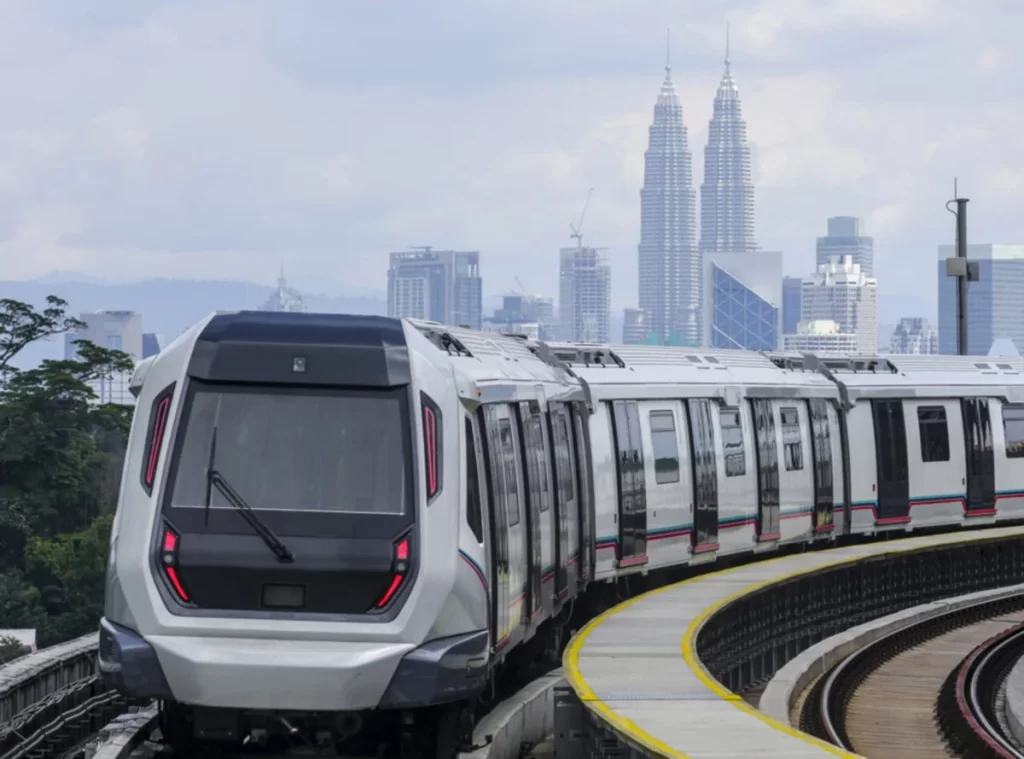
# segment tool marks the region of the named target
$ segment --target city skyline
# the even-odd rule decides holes
[[[555,293],[557,273],[549,263],[589,186],[597,187],[587,233],[591,242],[607,247],[614,273],[613,309],[635,305],[636,202],[650,114],[650,81],[659,68],[664,28],[674,29],[676,85],[686,109],[692,146],[706,144],[711,92],[721,78],[721,48],[726,19],[731,21],[734,68],[741,71],[757,200],[756,240],[765,248],[785,251],[785,273],[801,276],[812,270],[820,219],[842,213],[861,216],[875,238],[882,318],[893,321],[908,311],[936,318],[936,289],[919,285],[910,274],[932,268],[934,247],[953,239],[945,207],[955,174],[972,200],[971,239],[1010,242],[1021,237],[1016,211],[1023,188],[1012,169],[1024,152],[1015,124],[1022,86],[1001,74],[1015,63],[1011,32],[1022,9],[993,1],[968,10],[926,0],[905,6],[823,6],[800,1],[784,15],[768,3],[731,1],[681,11],[667,3],[644,3],[626,10],[597,2],[578,9],[585,23],[566,26],[567,10],[531,2],[511,8],[465,7],[461,25],[443,24],[437,9],[411,11],[410,27],[459,53],[422,56],[386,10],[351,6],[291,14],[264,4],[209,6],[196,3],[112,4],[104,14],[69,13],[45,2],[4,6],[5,48],[25,65],[17,81],[8,83],[9,111],[0,134],[0,250],[8,278],[24,279],[63,269],[120,281],[155,276],[237,278],[240,272],[271,282],[283,257],[293,284],[304,290],[380,289],[381,252],[423,243],[481,250],[496,290],[518,275],[530,291]],[[953,29],[963,51],[955,63],[943,51]],[[703,176],[703,150],[694,150],[694,174]],[[185,93],[169,109],[165,92]],[[75,71],[62,61],[89,60]]]

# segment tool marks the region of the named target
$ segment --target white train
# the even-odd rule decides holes
[[[400,752],[451,755],[469,733],[471,710],[510,655],[557,653],[573,606],[629,577],[797,544],[894,531],[987,525],[1024,516],[1024,360],[963,357],[842,358],[662,347],[546,344],[414,321],[359,316],[239,312],[209,316],[137,369],[131,385],[138,398],[111,542],[105,613],[100,632],[100,667],[109,683],[127,695],[161,700],[164,734],[181,749],[197,739],[262,741],[280,735],[352,746],[380,735],[400,736]]]

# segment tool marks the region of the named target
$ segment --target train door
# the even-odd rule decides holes
[[[995,490],[994,457],[989,404],[988,400],[977,398],[962,398],[961,405],[965,442],[966,463],[967,505],[967,513],[990,511],[995,508]]]
[[[751,399],[750,402],[754,424],[756,458],[758,473],[758,506],[757,529],[758,539],[762,541],[775,540],[781,536],[780,519],[780,495],[778,449],[772,401],[764,399]]]
[[[502,455],[502,447],[498,431],[498,416],[495,407],[483,407],[479,414],[484,432],[481,438],[488,474],[486,478],[490,518],[489,522],[490,534],[489,571],[492,637],[495,650],[501,648],[508,639],[510,628],[509,612],[510,590],[509,526],[506,497],[505,472]]]
[[[526,553],[529,563],[529,573],[526,585],[526,612],[530,620],[539,617],[542,611],[543,539],[541,522],[544,517],[544,495],[542,487],[544,473],[540,468],[537,453],[543,451],[539,417],[533,414],[528,403],[521,403],[516,407],[523,479],[525,485]]]
[[[564,405],[552,403],[549,408],[549,438],[551,442],[555,500],[555,522],[557,533],[555,544],[555,591],[557,599],[564,597],[568,589],[568,573],[569,559],[579,546],[570,546],[570,535],[579,505],[576,493],[568,415]]]
[[[692,456],[694,499],[693,530],[690,537],[694,552],[716,550],[718,546],[718,485],[716,455],[711,413],[711,401],[706,399],[692,399],[688,401],[688,409]]]
[[[902,400],[898,399],[872,400],[872,409],[875,433],[878,488],[878,524],[909,521],[909,482],[906,433]]]
[[[493,541],[489,527],[489,499],[486,493],[485,479],[482,473],[486,471],[485,458],[479,433],[478,420],[474,417],[468,415],[465,419],[466,449],[466,488],[466,521],[478,543],[485,546],[486,572],[490,575],[490,566],[493,561],[490,557],[493,547]]]
[[[570,409],[572,424],[569,431],[570,448],[575,454],[573,461],[578,507],[579,572],[582,579],[587,582],[593,575],[594,557],[594,537],[593,533],[594,515],[594,503],[592,489],[593,476],[590,452],[589,427],[587,420],[587,408],[582,404],[575,404]]]
[[[822,398],[808,399],[811,438],[812,464],[814,479],[814,508],[813,523],[815,531],[825,532],[833,528],[833,506],[834,500],[833,485],[834,479],[833,472],[832,445],[828,412],[828,402]]]
[[[613,423],[616,441],[619,484],[619,567],[640,563],[646,558],[646,488],[638,406],[635,401],[613,401]]]

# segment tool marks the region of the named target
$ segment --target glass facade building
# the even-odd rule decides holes
[[[1024,245],[1005,245],[980,244],[968,246],[968,260],[979,262],[979,282],[969,282],[967,304],[968,332],[968,354],[973,355],[987,355],[994,342],[1000,338],[1011,340],[1018,351],[1024,354],[1024,276]],[[939,353],[953,355],[957,354],[956,279],[946,276],[946,259],[955,256],[954,245],[939,246],[938,277],[938,313]]]
[[[782,309],[782,254],[778,251],[758,250],[732,253],[710,252],[705,254],[702,274],[703,286],[703,345],[714,348],[757,350],[776,350],[781,343]]]
[[[712,280],[712,318],[710,348],[761,350],[775,350],[778,344],[779,309],[717,265],[713,265],[711,270]]]
[[[787,334],[793,334],[797,332],[797,326],[801,320],[801,304],[803,279],[799,277],[784,277],[782,283],[782,333]]]

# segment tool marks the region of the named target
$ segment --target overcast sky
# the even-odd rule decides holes
[[[568,223],[578,216],[589,187],[596,187],[583,232],[586,243],[607,246],[613,267],[613,307],[635,305],[643,154],[664,63],[665,29],[672,28],[674,77],[682,99],[699,187],[711,105],[722,68],[725,22],[731,21],[733,71],[741,93],[755,160],[757,235],[762,247],[784,250],[787,274],[805,274],[812,268],[814,241],[829,215],[860,215],[874,237],[883,316],[934,314],[937,244],[952,241],[952,217],[944,210],[956,174],[970,199],[972,242],[1024,242],[1024,86],[1021,74],[1024,4],[1016,0],[396,0],[235,0],[0,1],[0,278],[30,278],[58,269],[126,279],[155,275],[240,278],[271,282],[282,259],[296,284],[325,291],[348,287],[384,290],[388,250],[417,245],[481,250],[486,294],[506,290],[517,276],[530,290],[557,293],[557,247],[570,244]]]

